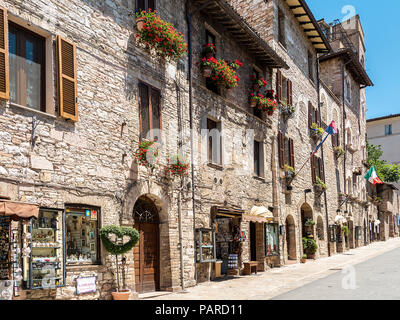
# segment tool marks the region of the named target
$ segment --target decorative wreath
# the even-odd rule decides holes
[[[106,226],[102,228],[99,233],[101,239],[104,246],[107,251],[114,255],[120,255],[125,253],[129,251],[136,245],[139,240],[140,235],[138,231],[132,227],[128,227],[111,225],[112,226]],[[111,234],[115,234],[117,238],[122,239],[125,235],[131,239],[129,241],[123,244],[116,244],[110,240],[109,235]]]

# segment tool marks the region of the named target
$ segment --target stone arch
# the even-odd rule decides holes
[[[305,224],[308,219],[314,220],[313,219],[313,211],[311,206],[307,203],[303,203],[300,209],[301,213],[301,219],[302,233],[301,235],[303,239],[303,237],[312,236],[314,237],[314,228],[313,226],[307,227]]]
[[[295,220],[292,215],[289,214],[286,218],[285,222],[286,236],[286,249],[287,247],[286,253],[289,261],[290,260],[297,260],[297,255],[296,234],[296,227]]]
[[[165,203],[161,198],[154,194],[149,193],[145,193],[137,197],[131,210],[131,214],[134,227],[140,231],[141,237],[139,243],[134,249],[135,275],[136,290],[139,292],[144,292],[164,290],[168,289],[172,287],[172,271],[170,251],[170,239],[167,207]],[[142,260],[145,255],[150,257],[146,263],[146,268],[154,269],[154,285],[147,283],[144,277],[145,267],[140,265],[139,256]],[[146,279],[151,278],[146,273]],[[149,268],[147,264],[153,264]],[[140,285],[137,284],[140,279],[141,281]]]

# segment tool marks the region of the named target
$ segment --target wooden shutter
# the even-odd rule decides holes
[[[284,167],[285,162],[284,155],[284,137],[283,135],[279,130],[278,135],[278,144],[279,160],[279,164],[281,169],[285,168]]]
[[[312,128],[313,120],[313,110],[314,110],[312,105],[310,101],[308,107],[308,121],[310,130]]]
[[[292,81],[288,80],[288,103],[289,105],[293,105],[293,96]]]
[[[58,97],[59,113],[61,117],[74,121],[78,121],[77,86],[76,56],[76,45],[69,41],[58,36],[57,37],[57,45],[58,79]]]
[[[336,140],[337,138],[336,146],[340,146],[341,145],[340,142],[340,133],[339,129],[337,129]]]
[[[2,99],[9,100],[9,69],[8,36],[8,26],[7,9],[0,7],[0,98]]]
[[[320,127],[321,127],[321,124],[319,111],[318,109],[314,109],[315,121],[316,124]]]
[[[278,70],[277,73],[277,96],[278,97],[277,99],[279,103],[282,99],[282,74],[280,70]]]
[[[294,143],[293,139],[289,139],[289,144],[290,160],[290,166],[294,168],[295,168],[295,164],[294,151]]]
[[[319,178],[323,181],[325,182],[324,171],[324,165],[322,159],[323,158],[318,158],[319,168]]]
[[[331,135],[332,143],[332,147],[336,147],[337,145],[337,135]]]
[[[315,162],[316,160],[314,154],[311,159],[311,164],[312,178],[312,182],[314,185],[316,181],[316,177]]]

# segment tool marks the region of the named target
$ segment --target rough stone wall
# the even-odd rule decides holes
[[[63,208],[66,203],[79,203],[101,207],[101,225],[118,224],[133,225],[132,212],[135,201],[141,194],[156,193],[160,206],[168,209],[162,215],[161,238],[165,247],[163,251],[161,285],[163,289],[174,290],[179,286],[179,252],[176,248],[178,241],[176,184],[160,174],[152,180],[153,187],[149,189],[147,173],[137,167],[134,156],[139,138],[138,79],[160,88],[162,96],[162,120],[166,130],[178,132],[177,114],[187,112],[185,66],[181,63],[168,63],[135,43],[134,1],[108,1],[72,0],[65,3],[57,1],[8,1],[0,2],[8,11],[34,26],[45,30],[54,39],[57,34],[77,44],[77,69],[79,122],[75,123],[67,122],[59,117],[32,111],[2,101],[0,107],[0,163],[1,195],[10,196],[12,200],[36,203],[41,206]],[[106,253],[101,249],[103,266],[88,269],[99,276],[98,291],[93,298],[110,298],[110,293],[115,287],[115,278],[108,270],[114,271]],[[160,0],[158,4],[161,16],[167,20],[175,22],[179,21],[178,30],[185,33],[183,1],[176,3]],[[67,269],[67,286],[48,294],[40,290],[30,293],[30,298],[37,298],[41,295],[57,298],[74,298],[74,279],[77,273],[85,270]],[[193,262],[187,258],[193,256],[193,242],[191,234],[187,234],[185,251],[186,266],[185,279],[189,284],[193,283]],[[182,212],[184,226],[192,226],[188,191],[182,195]],[[177,137],[165,140],[161,163],[165,165],[165,155],[177,152]],[[37,138],[35,147],[31,148],[32,116],[37,118]],[[134,291],[134,275],[132,257],[128,255],[130,266],[128,285]],[[184,113],[182,126],[187,126],[188,114]],[[177,102],[179,89],[183,92]]]

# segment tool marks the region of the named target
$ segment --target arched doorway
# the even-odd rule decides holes
[[[306,203],[304,203],[301,208],[301,214],[302,234],[302,238],[307,237],[314,238],[314,226],[306,223],[308,221],[313,221],[313,212],[311,207]]]
[[[297,260],[296,247],[296,231],[295,222],[292,216],[290,214],[286,219],[285,226],[286,232],[286,236],[287,252],[288,260]]]
[[[160,290],[160,271],[159,226],[159,217],[158,210],[154,202],[146,196],[141,196],[136,202],[133,210],[133,214],[135,223],[134,226],[140,233],[140,238],[138,243],[133,250],[134,256],[135,277],[136,291],[139,293],[151,292]]]

